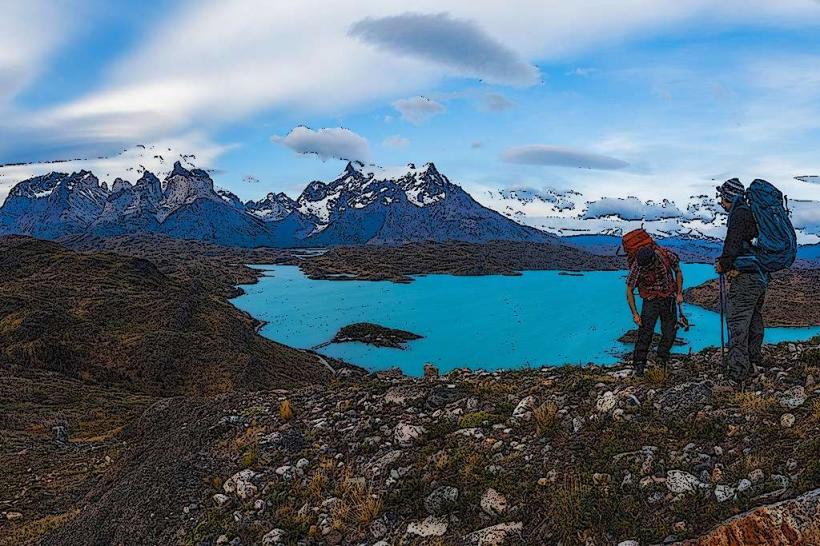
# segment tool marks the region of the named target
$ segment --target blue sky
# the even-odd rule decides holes
[[[355,155],[383,166],[434,161],[444,173],[470,190],[522,186],[578,189],[591,198],[608,195],[685,200],[689,195],[712,192],[712,179],[766,177],[780,184],[791,196],[820,199],[820,186],[794,180],[795,175],[820,174],[820,40],[820,3],[813,0],[750,1],[626,0],[617,3],[577,2],[373,1],[343,2],[187,1],[127,2],[11,0],[10,15],[0,22],[0,80],[0,163],[35,162],[66,158],[112,156],[137,144],[163,143],[180,153],[195,153],[220,185],[248,199],[274,190],[297,194],[309,180],[332,178],[344,165],[331,155]]]

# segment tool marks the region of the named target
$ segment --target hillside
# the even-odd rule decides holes
[[[180,269],[174,276],[163,272],[151,261],[102,252],[79,253],[53,243],[22,237],[2,237],[0,243],[0,356],[5,366],[54,370],[73,377],[104,383],[113,383],[155,394],[209,393],[278,387],[328,379],[328,372],[316,357],[267,340],[256,334],[257,321],[235,309],[208,284]]]
[[[46,545],[103,544],[379,544],[516,544],[613,545],[630,539],[642,544],[672,543],[704,535],[701,545],[732,544],[719,541],[741,528],[749,544],[766,544],[767,537],[782,537],[780,545],[813,544],[818,520],[799,516],[814,513],[820,474],[817,458],[820,434],[819,355],[817,341],[766,348],[767,367],[743,394],[726,387],[719,373],[719,353],[713,350],[674,361],[667,373],[655,369],[643,379],[632,378],[629,368],[588,366],[497,372],[454,372],[443,377],[408,378],[389,371],[362,378],[340,377],[329,385],[198,400],[174,399],[160,402],[124,429],[119,438],[130,446],[116,452],[82,501],[86,508],[79,512],[69,510],[41,542]],[[727,518],[811,491],[803,500],[769,508],[752,517],[720,526]]]
[[[763,310],[763,315],[766,326],[782,326],[786,327],[815,326],[820,325],[820,269],[797,268],[774,274],[773,279],[768,288]],[[716,279],[686,290],[685,297],[687,301],[715,311],[719,311],[719,286]]]
[[[475,244],[460,242],[432,243],[417,243],[387,247],[363,246],[334,248],[325,253],[297,262],[302,270],[310,277],[316,279],[337,279],[390,280],[410,283],[412,275],[433,274],[480,275],[496,274],[516,275],[525,270],[560,270],[573,271],[622,269],[625,265],[623,258],[612,256],[598,256],[574,247],[555,243],[539,243],[504,241],[493,241],[483,244]]]

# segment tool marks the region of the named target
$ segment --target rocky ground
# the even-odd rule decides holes
[[[725,386],[719,371],[719,354],[713,350],[675,360],[668,370],[650,369],[645,378],[634,378],[629,367],[566,367],[503,372],[457,372],[415,379],[390,371],[362,377],[343,372],[329,385],[259,393],[233,394],[210,399],[162,399],[122,432],[108,464],[76,507],[62,507],[60,524],[47,532],[41,544],[183,544],[187,545],[362,544],[476,544],[647,545],[701,538],[699,544],[812,544],[812,518],[782,516],[820,509],[815,497],[785,505],[773,504],[820,488],[820,338],[809,343],[766,347],[766,366],[742,393]],[[33,516],[12,503],[6,505],[0,536],[27,524]],[[765,542],[760,521],[774,521],[783,541]],[[770,507],[713,529],[721,522],[762,504]],[[745,542],[720,541],[744,532]]]

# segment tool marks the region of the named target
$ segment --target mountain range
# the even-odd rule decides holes
[[[208,172],[193,167],[187,168],[178,160],[163,181],[146,169],[135,184],[117,177],[109,187],[92,173],[84,170],[70,174],[54,172],[22,181],[13,187],[0,210],[0,234],[22,234],[50,240],[85,235],[101,237],[143,233],[160,233],[176,238],[198,240],[229,246],[256,247],[330,246],[348,244],[397,244],[416,241],[449,241],[486,242],[492,240],[547,242],[555,238],[533,227],[523,225],[481,205],[429,163],[419,168],[411,163],[402,169],[385,170],[350,161],[339,176],[331,182],[312,181],[295,201],[283,193],[271,194],[260,200],[243,202],[230,191],[216,189]]]

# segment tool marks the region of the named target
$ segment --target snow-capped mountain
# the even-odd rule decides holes
[[[350,162],[337,179],[329,183],[311,182],[296,201],[297,211],[317,225],[310,238],[323,245],[376,243],[389,244],[422,240],[458,240],[478,242],[492,240],[509,240],[550,241],[551,237],[538,230],[521,225],[477,203],[459,186],[450,182],[431,162],[419,168],[412,164],[402,169],[384,169],[365,165],[359,162]]]
[[[82,171],[69,175],[62,173],[53,173],[22,182],[12,189],[2,209],[3,213],[0,219],[0,225],[6,232],[27,233],[37,237],[49,239],[84,232],[100,214],[105,204],[108,190],[99,184],[98,179],[89,171]]]
[[[232,246],[316,246],[348,244],[387,244],[431,240],[459,240],[476,242],[499,240],[552,241],[553,237],[534,228],[521,225],[479,204],[431,164],[388,170],[351,162],[333,182],[311,182],[295,201],[284,194],[269,194],[265,199],[243,203],[231,192],[216,189],[207,171],[195,168],[188,169],[178,160],[162,182],[150,172],[143,170],[135,185],[119,177],[113,181],[110,190],[87,170],[70,175],[57,173],[25,180],[14,187],[0,212],[0,233],[24,233],[52,239],[84,233],[105,237],[127,233],[156,232],[179,238],[201,240]]]
[[[297,203],[287,195],[281,192],[279,193],[268,193],[265,198],[257,201],[249,200],[244,205],[245,210],[252,215],[267,222],[273,222],[281,220],[286,217],[298,207]]]
[[[635,197],[604,197],[588,201],[581,193],[573,190],[562,191],[553,189],[538,190],[530,188],[491,190],[477,194],[477,198],[482,204],[524,224],[561,236],[568,236],[584,234],[619,235],[641,226],[660,237],[683,236],[693,238],[722,238],[725,223],[725,213],[713,198],[704,195],[692,196],[684,208],[669,200],[653,201],[643,201]]]

